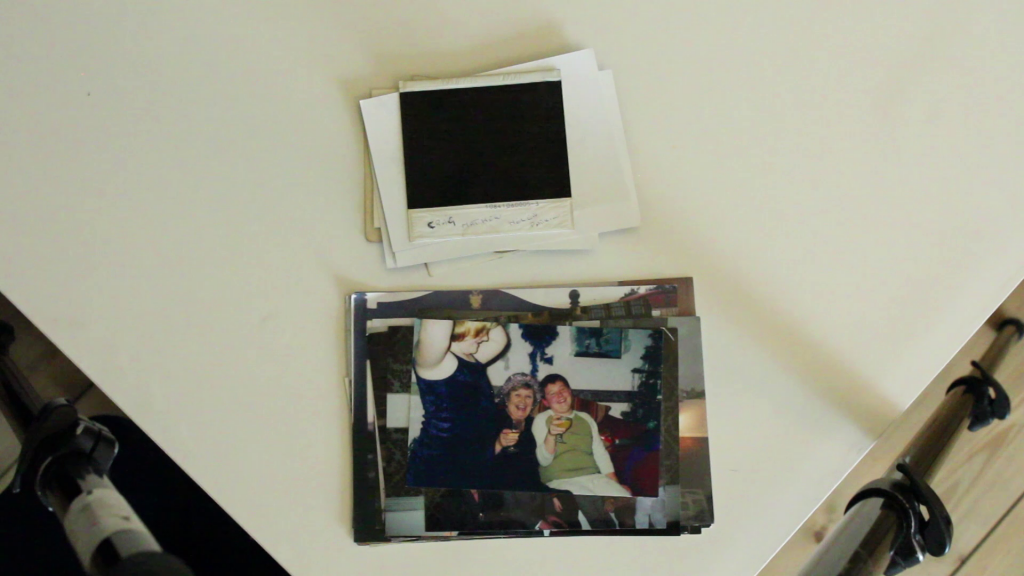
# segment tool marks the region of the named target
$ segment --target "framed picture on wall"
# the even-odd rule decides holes
[[[574,327],[573,357],[585,358],[620,359],[623,353],[623,333],[621,329],[610,328]]]

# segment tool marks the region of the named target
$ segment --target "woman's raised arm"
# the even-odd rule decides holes
[[[451,337],[454,327],[454,320],[423,319],[420,324],[419,336],[414,355],[416,366],[422,369],[429,369],[438,366],[445,358],[451,344]]]

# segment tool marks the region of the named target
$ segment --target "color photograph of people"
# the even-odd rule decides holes
[[[410,444],[406,482],[409,487],[444,488],[428,508],[426,528],[430,531],[534,530],[630,527],[635,496],[657,497],[659,484],[661,333],[651,330],[621,330],[612,340],[622,342],[617,359],[578,354],[573,327],[508,324],[472,321],[419,320],[414,345],[413,400],[410,404]]]

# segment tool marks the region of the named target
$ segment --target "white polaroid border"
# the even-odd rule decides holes
[[[528,200],[408,210],[409,240],[415,242],[472,237],[574,230],[571,198]],[[401,81],[399,90],[403,93],[513,85],[561,80],[561,71],[556,69],[517,73],[503,73],[454,78]]]
[[[412,241],[447,239],[494,235],[517,234],[573,230],[572,202],[570,198],[558,199],[534,200],[436,208],[408,210],[409,234]]]

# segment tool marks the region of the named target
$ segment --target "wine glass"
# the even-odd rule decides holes
[[[525,426],[525,420],[513,420],[511,429],[510,430],[510,434],[517,438],[518,438],[523,431]],[[519,451],[516,445],[512,445],[504,448],[507,453],[518,453]]]
[[[566,444],[567,443],[564,439],[564,434],[572,425],[572,419],[568,417],[564,416],[557,416],[555,420],[554,425],[562,430],[562,432],[556,436],[556,443]]]

